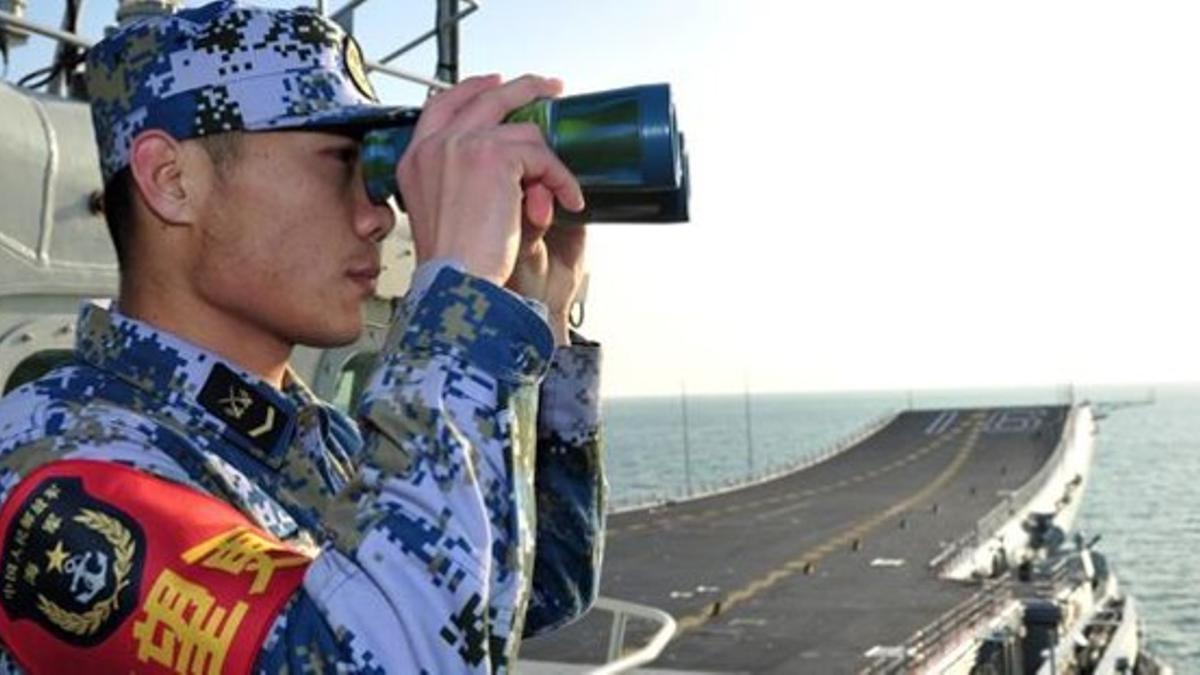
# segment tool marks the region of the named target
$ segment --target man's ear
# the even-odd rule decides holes
[[[194,222],[198,205],[196,192],[199,187],[193,177],[186,175],[188,171],[196,172],[199,168],[181,143],[162,130],[152,129],[141,133],[134,139],[130,153],[131,174],[144,203],[159,219],[168,224],[186,225]]]

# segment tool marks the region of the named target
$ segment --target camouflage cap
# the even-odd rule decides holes
[[[127,165],[133,140],[143,129],[160,128],[179,140],[229,131],[335,127],[367,127],[383,125],[405,108],[380,105],[365,72],[360,47],[338,25],[308,8],[289,10],[249,7],[232,0],[222,0],[166,16],[147,17],[123,27],[90,49],[87,66],[88,90],[104,182]]]

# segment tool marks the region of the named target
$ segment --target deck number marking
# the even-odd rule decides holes
[[[1032,410],[1003,410],[993,413],[987,421],[984,431],[991,434],[1018,433],[1027,433],[1035,431],[1042,426],[1044,417],[1047,411],[1043,409],[1034,409]]]

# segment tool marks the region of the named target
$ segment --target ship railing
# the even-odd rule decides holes
[[[822,446],[815,452],[805,454],[786,462],[769,466],[763,471],[733,476],[716,481],[706,482],[691,490],[685,485],[648,494],[643,493],[610,501],[610,512],[617,513],[712,496],[775,480],[825,461],[860,443],[890,424],[900,414],[895,411],[889,411],[863,424],[848,435]]]
[[[594,609],[609,612],[614,616],[610,630],[607,657],[607,662],[594,670],[590,671],[591,675],[610,675],[648,664],[657,659],[663,650],[677,631],[677,623],[671,615],[659,609],[630,602],[604,597],[598,597],[594,605]],[[651,622],[659,626],[647,643],[641,647],[627,653],[624,646],[627,624],[631,618]]]
[[[917,671],[922,665],[931,664],[948,653],[952,648],[963,643],[969,634],[974,634],[1003,613],[1014,601],[1013,583],[1010,574],[986,581],[978,591],[915,633],[897,648],[888,650],[888,655],[879,657],[862,671],[862,675],[887,675]]]
[[[1033,498],[1063,466],[1067,450],[1074,441],[1078,407],[1070,410],[1058,442],[1051,454],[1036,473],[1018,489],[1005,496],[1004,500],[979,519],[970,531],[943,549],[928,565],[934,576],[942,576],[961,564],[976,552],[979,547],[998,531],[1025,506],[1030,502]]]
[[[607,675],[624,672],[649,664],[658,658],[677,632],[677,623],[671,615],[660,609],[607,597],[600,597],[594,602],[593,611],[612,613],[612,622],[608,640],[606,661],[599,664],[565,664],[530,660],[521,662],[519,670],[539,674],[571,673],[593,675]],[[655,630],[642,646],[627,650],[625,646],[627,626],[631,620],[656,625]]]
[[[1049,573],[1044,573],[1029,585],[1035,595],[1046,597],[1055,595],[1061,589],[1071,586],[1076,585],[1084,573],[1082,565],[1077,558],[1064,558],[1050,568]]]

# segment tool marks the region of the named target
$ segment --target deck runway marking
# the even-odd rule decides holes
[[[777,509],[756,514],[754,515],[758,519],[767,519],[785,514],[802,508],[807,506],[812,502],[806,501],[801,501],[796,503],[781,507]]]
[[[847,529],[816,547],[800,554],[764,576],[754,580],[742,588],[732,592],[719,601],[722,613],[727,613],[731,608],[792,576],[809,564],[817,564],[832,551],[842,548],[854,538],[861,538],[885,522],[911,509],[934,494],[958,474],[976,448],[984,419],[972,414],[973,429],[966,437],[948,465],[930,482],[917,492],[885,509],[854,523]],[[678,617],[677,622],[680,634],[705,625],[712,617],[713,604],[707,604],[701,611]]]
[[[925,430],[925,434],[934,436],[942,434],[954,423],[958,416],[958,411],[942,411]]]

